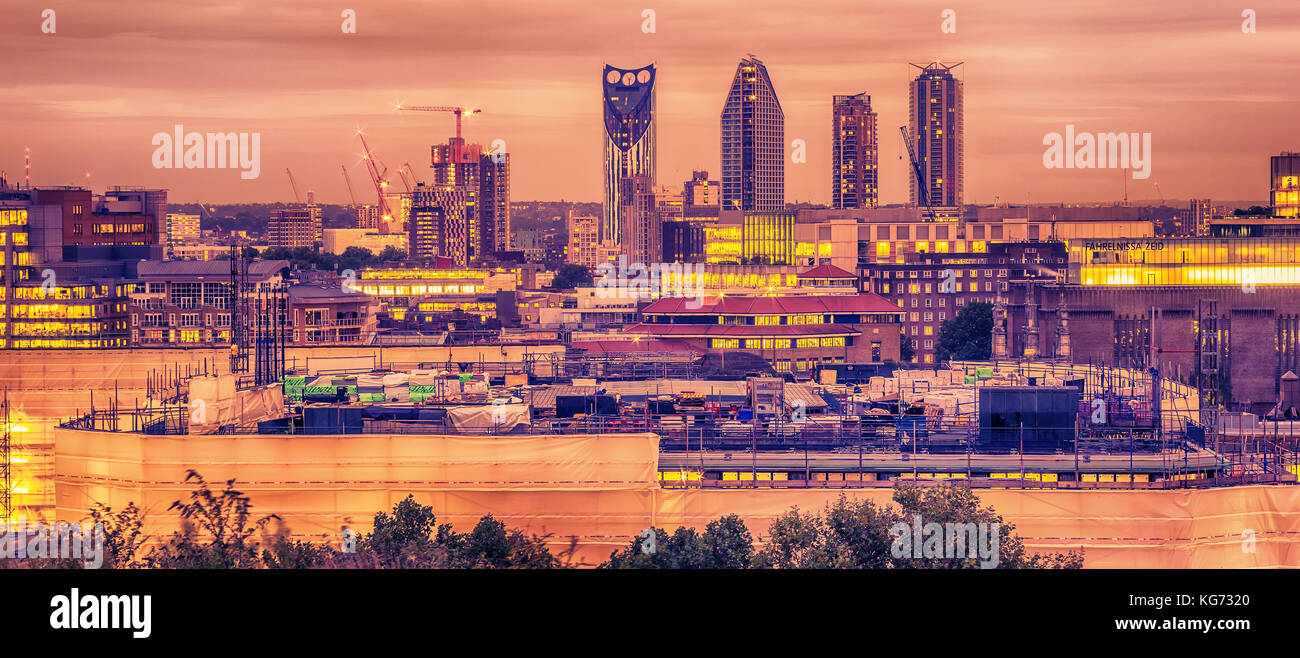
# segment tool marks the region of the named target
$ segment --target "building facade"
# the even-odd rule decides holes
[[[1300,217],[1300,153],[1284,152],[1279,155],[1270,157],[1270,201],[1273,207],[1273,216],[1278,217],[1291,218]]]
[[[303,207],[272,210],[267,229],[267,244],[272,247],[295,248],[303,247],[314,248],[323,238],[322,218],[320,207],[313,205]]]
[[[784,187],[785,151],[784,115],[765,64],[752,55],[741,60],[738,65],[721,114],[721,158],[722,184],[721,205],[724,210],[759,211],[783,210],[785,203]]]
[[[920,169],[921,187],[916,176],[910,177],[912,204],[920,206],[961,207],[963,203],[964,160],[963,85],[951,72],[961,64],[946,65],[938,62],[927,64],[911,64],[921,71],[910,85],[910,134]]]
[[[876,208],[879,201],[877,116],[871,107],[870,96],[864,92],[856,95],[834,95],[832,101],[832,130],[831,153],[832,208]]]

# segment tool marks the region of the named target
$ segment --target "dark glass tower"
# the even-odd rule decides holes
[[[655,184],[655,88],[656,72],[653,65],[631,70],[621,69],[606,65],[603,74],[603,116],[605,129],[604,150],[604,189],[603,216],[599,236],[600,240],[619,241],[625,221],[625,208],[633,206],[632,199],[622,199],[620,192],[630,188],[622,181],[638,176],[644,176],[651,190]]]

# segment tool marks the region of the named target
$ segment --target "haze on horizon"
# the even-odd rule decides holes
[[[0,28],[0,50],[7,64],[0,114],[0,164],[11,182],[22,180],[24,147],[31,147],[35,185],[138,185],[169,188],[169,201],[214,203],[293,201],[285,167],[323,203],[348,202],[339,164],[348,165],[359,201],[374,202],[354,131],[361,127],[400,190],[395,171],[408,161],[423,178],[428,171],[429,146],[454,132],[450,114],[392,112],[393,103],[478,106],[484,113],[466,121],[466,138],[486,145],[503,138],[511,155],[511,199],[596,201],[601,195],[601,69],[604,62],[620,66],[658,65],[658,183],[678,187],[696,168],[719,174],[719,114],[738,59],[753,52],[767,64],[786,115],[786,140],[806,140],[807,164],[786,164],[786,200],[829,203],[830,96],[867,91],[879,118],[882,203],[906,202],[909,174],[897,128],[907,122],[909,62],[960,61],[965,87],[965,202],[1107,202],[1120,199],[1124,184],[1121,170],[1044,169],[1042,136],[1071,124],[1087,132],[1152,132],[1152,178],[1127,181],[1130,199],[1155,198],[1154,181],[1166,198],[1265,199],[1269,155],[1300,148],[1296,72],[1300,57],[1300,5],[1274,0],[1231,7],[1209,0],[1141,4],[1118,0],[1087,3],[1003,2],[922,2],[610,0],[597,7],[581,0],[384,0],[260,2],[233,0],[197,6],[163,0],[59,3],[56,35],[40,33],[42,4],[21,0]],[[261,132],[261,177],[242,181],[236,169],[153,169],[151,137],[178,124],[193,132]],[[1257,13],[1257,34],[1243,34],[1241,12],[1247,5]],[[957,34],[940,33],[941,10],[957,12]],[[357,35],[341,33],[343,8],[357,11]],[[642,10],[655,9],[657,33],[642,34]]]

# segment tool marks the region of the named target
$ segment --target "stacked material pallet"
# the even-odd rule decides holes
[[[284,394],[292,401],[299,402],[303,399],[303,395],[306,384],[306,377],[300,375],[296,376],[287,376],[284,380]]]

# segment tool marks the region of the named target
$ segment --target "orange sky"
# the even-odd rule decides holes
[[[5,72],[0,100],[0,167],[20,181],[23,147],[31,147],[36,185],[79,184],[88,169],[96,191],[113,184],[167,187],[172,201],[291,201],[286,167],[323,202],[347,201],[339,164],[348,164],[360,198],[374,201],[353,131],[360,126],[390,170],[409,161],[423,176],[431,144],[452,131],[451,115],[391,112],[392,103],[478,106],[484,113],[467,122],[467,137],[485,144],[504,138],[512,158],[512,199],[598,200],[601,182],[600,74],[603,62],[632,68],[653,61],[659,66],[659,183],[677,185],[696,167],[718,172],[719,113],[737,60],[749,51],[765,60],[786,113],[786,138],[807,141],[808,163],[786,165],[787,199],[829,203],[830,97],[867,91],[879,117],[883,202],[904,202],[908,188],[897,127],[906,122],[908,61],[962,61],[966,86],[966,201],[1109,201],[1122,195],[1122,174],[1113,170],[1049,170],[1042,167],[1043,135],[1070,124],[1089,132],[1150,131],[1153,143],[1152,178],[1128,181],[1131,199],[1156,198],[1154,180],[1167,198],[1265,199],[1268,154],[1300,148],[1300,6],[1289,0],[1137,2],[838,0],[502,0],[264,1],[138,0],[55,2],[8,2],[0,37]],[[200,132],[261,132],[261,178],[242,181],[237,170],[153,169],[151,136],[179,124]],[[1249,6],[1257,13],[1258,33],[1243,35],[1241,11]],[[940,33],[941,10],[957,12],[957,34]],[[357,35],[340,31],[344,7],[357,11]],[[41,34],[41,10],[56,10],[56,35]],[[642,10],[656,10],[657,33],[642,34]]]

